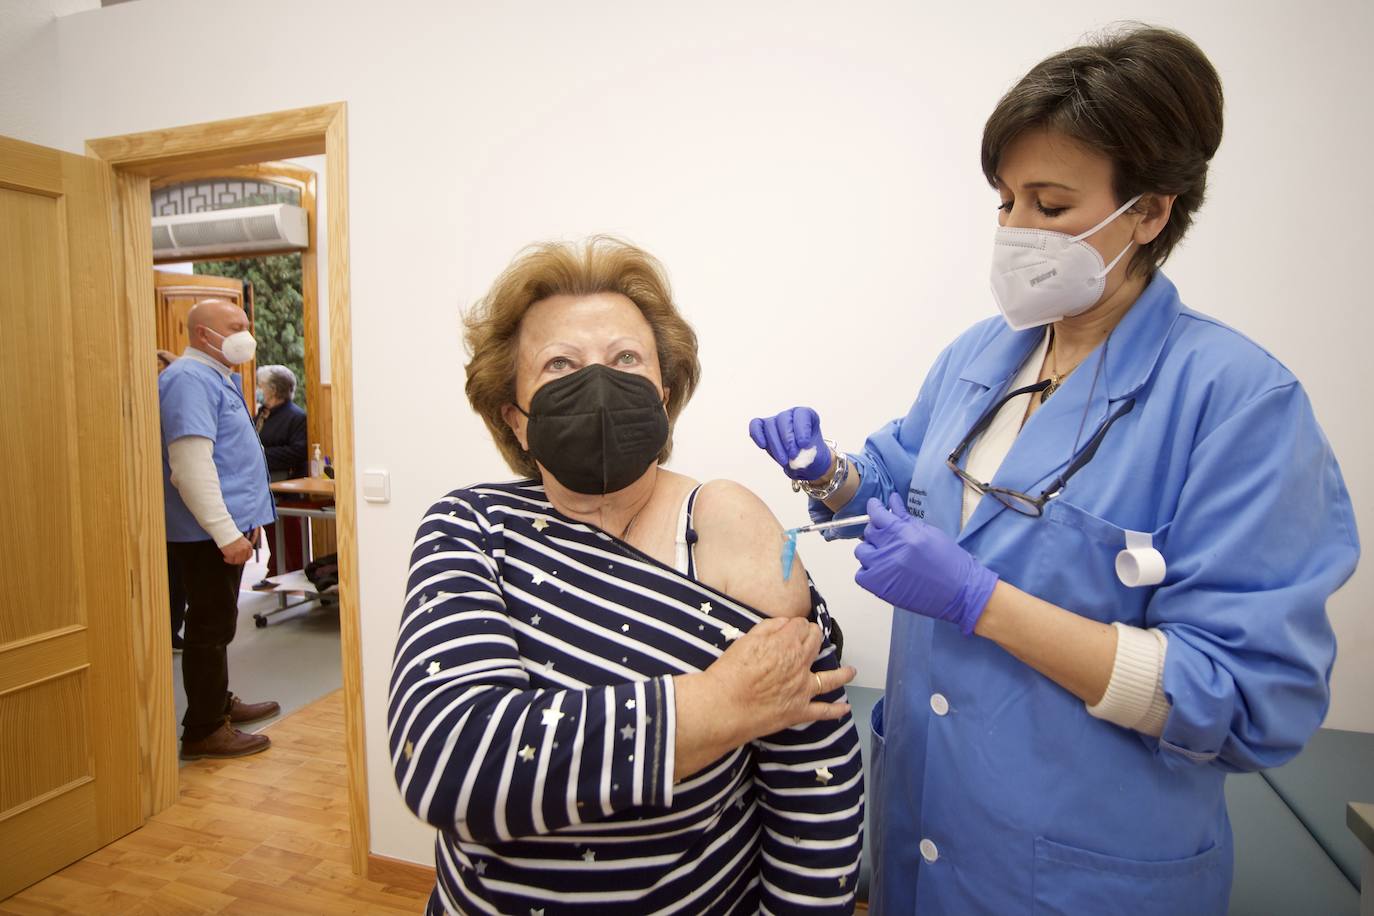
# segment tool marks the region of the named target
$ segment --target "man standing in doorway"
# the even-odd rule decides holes
[[[234,367],[252,359],[256,348],[244,309],[227,300],[209,299],[196,303],[187,316],[189,347],[158,379],[163,445],[165,506],[170,559],[177,564],[188,599],[182,658],[183,677],[188,704],[183,723],[181,759],[245,756],[270,747],[269,737],[239,731],[234,725],[265,719],[281,711],[277,702],[243,703],[228,690],[227,648],[236,633],[239,585],[260,527],[275,520],[264,455]]]

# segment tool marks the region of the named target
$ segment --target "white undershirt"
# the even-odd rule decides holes
[[[991,482],[1013,445],[1020,431],[1031,397],[1038,396],[1032,393],[1014,399],[1003,406],[985,432],[972,445],[967,456],[966,471],[982,484]],[[1007,391],[1035,384],[1047,354],[1048,336],[1047,332],[1013,379]],[[982,494],[968,485],[963,490],[961,530],[966,525],[982,499]]]
[[[1156,737],[1161,734],[1172,707],[1163,690],[1164,663],[1167,651],[1167,637],[1159,629],[1143,629],[1119,623],[1112,623],[1117,632],[1117,647],[1111,677],[1103,697],[1097,704],[1085,707],[1092,716]],[[1039,396],[1033,393],[1011,400],[1001,408],[987,429],[970,448],[965,468],[971,477],[985,484],[992,480],[1011,449],[1024,421],[1029,397]],[[1008,391],[1035,384],[1047,355],[1049,336],[1047,331],[1009,384]],[[967,525],[983,495],[966,485],[963,491],[961,528]]]

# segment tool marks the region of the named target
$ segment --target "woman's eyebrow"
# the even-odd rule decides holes
[[[563,341],[552,341],[535,351],[534,355],[536,359],[540,358],[548,351],[552,349],[560,349],[570,351],[575,353],[580,352],[579,348],[570,343]]]
[[[1077,192],[1077,189],[1059,182],[1042,180],[1024,183],[1021,187],[1025,189],[1057,188],[1072,192]],[[994,176],[994,179],[1000,188],[1010,189],[1010,185],[1000,176]]]

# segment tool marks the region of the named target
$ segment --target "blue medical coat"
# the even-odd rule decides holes
[[[164,497],[168,541],[187,542],[211,539],[185,504],[172,482],[167,445],[179,438],[191,436],[206,437],[214,442],[213,457],[225,505],[239,530],[246,532],[275,520],[275,507],[270,491],[265,455],[235,375],[227,377],[192,357],[177,358],[158,378],[162,441]]]
[[[1168,639],[1163,687],[1173,707],[1159,739],[1092,718],[1080,700],[990,642],[910,612],[895,610],[885,698],[874,713],[869,826],[875,913],[1224,913],[1231,883],[1232,844],[1223,791],[1225,774],[1280,765],[1296,754],[1325,717],[1335,645],[1324,602],[1353,572],[1359,552],[1354,515],[1339,469],[1301,385],[1273,356],[1221,323],[1184,307],[1172,282],[1159,273],[1108,339],[1026,423],[992,483],[1038,495],[1116,406],[1135,397],[1134,410],[1113,424],[1098,452],[1038,518],[1025,517],[986,497],[960,532],[962,484],[944,462],[977,419],[1002,394],[1044,331],[1012,332],[999,317],[974,326],[938,357],[909,413],[871,435],[856,463],[863,477],[859,492],[836,516],[861,513],[867,498],[906,491],[909,510],[942,529],[1011,585],[1091,619],[1161,629]],[[1169,568],[1162,585],[1127,589],[1113,571],[1126,529],[1151,533]],[[831,514],[813,501],[812,514],[821,521]]]

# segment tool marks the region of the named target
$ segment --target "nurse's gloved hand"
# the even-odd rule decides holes
[[[899,608],[957,624],[965,636],[971,635],[998,580],[996,574],[982,565],[943,531],[908,514],[899,495],[893,493],[886,508],[878,499],[869,499],[867,505],[870,521],[865,529],[863,540],[856,548],[855,555],[862,567],[854,578],[860,586]]]
[[[822,438],[817,412],[808,407],[798,406],[768,418],[755,418],[750,421],[749,430],[751,438],[758,447],[768,452],[790,478],[809,482],[821,479],[830,471],[832,460],[831,450]]]

